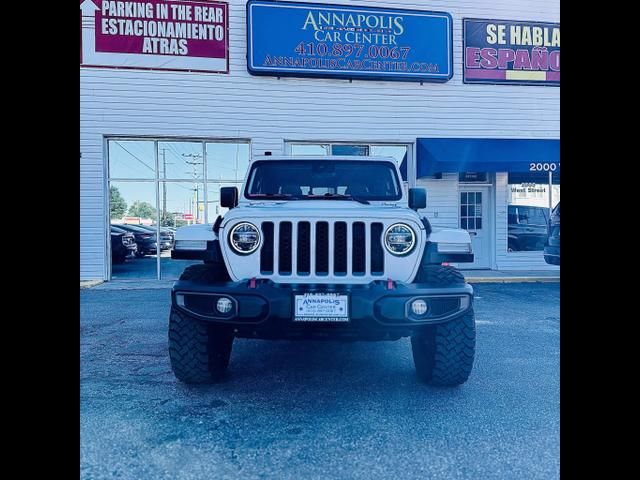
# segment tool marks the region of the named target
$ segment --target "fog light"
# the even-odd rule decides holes
[[[420,299],[413,301],[411,304],[411,309],[414,314],[420,316],[420,315],[424,315],[427,311],[428,307],[426,302],[421,299]]]
[[[229,313],[231,310],[233,305],[231,300],[225,297],[222,297],[217,301],[216,308],[220,313],[225,314]]]

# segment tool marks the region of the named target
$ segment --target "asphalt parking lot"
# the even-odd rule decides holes
[[[444,389],[420,385],[415,376],[409,341],[366,343],[342,343],[235,340],[228,377],[222,383],[210,386],[184,386],[175,379],[169,365],[166,333],[170,300],[168,289],[130,290],[82,289],[80,335],[80,471],[82,479],[119,478],[123,479],[328,478],[370,479],[409,478],[558,479],[559,473],[559,283],[477,284],[476,288],[477,354],[470,380],[460,388]]]

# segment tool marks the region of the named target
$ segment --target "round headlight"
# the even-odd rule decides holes
[[[396,223],[387,228],[384,237],[385,248],[391,253],[395,255],[403,255],[408,253],[414,248],[416,236],[414,232],[408,225],[400,223]]]
[[[237,252],[241,254],[249,254],[255,251],[260,246],[260,233],[256,226],[247,222],[243,222],[234,226],[229,235],[229,241],[232,248]]]

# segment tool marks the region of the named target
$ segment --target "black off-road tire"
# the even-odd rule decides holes
[[[472,309],[463,316],[442,324],[433,325],[425,328],[419,333],[411,337],[412,350],[416,372],[420,380],[430,385],[445,386],[455,386],[464,383],[468,378],[472,369],[475,352],[475,322],[474,313]],[[423,264],[415,278],[414,283],[426,283],[433,287],[445,287],[464,284],[465,280],[461,272],[455,268],[450,266]]]
[[[453,267],[440,265],[428,265],[422,264],[414,280],[414,283],[428,283],[435,287],[439,287],[463,284],[465,281],[464,277],[460,271]]]
[[[475,325],[474,312],[471,310],[463,316],[449,322],[437,325],[411,337],[412,351],[417,375],[420,380],[430,385],[443,386],[455,386],[464,383],[468,378],[472,369],[475,352]]]
[[[186,383],[212,383],[219,379],[221,375],[228,367],[234,337],[230,331],[209,325],[182,313],[172,308],[170,317],[169,332],[169,353],[172,370],[179,380]]]
[[[175,375],[178,379],[186,383],[214,383],[228,367],[234,337],[230,330],[208,324],[172,308],[170,317],[169,332],[169,350],[171,365]],[[181,275],[179,279],[206,284],[230,280],[224,264],[218,263],[210,264],[196,264],[188,266]]]
[[[185,268],[179,279],[197,282],[207,284],[224,281],[228,281],[231,280],[224,264],[219,263],[215,263],[199,264],[191,265]]]

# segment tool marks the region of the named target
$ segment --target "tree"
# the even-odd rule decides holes
[[[169,212],[162,212],[161,215],[161,226],[170,227],[174,227],[175,225],[174,214]]]
[[[138,217],[148,219],[155,219],[156,215],[156,210],[150,203],[142,201],[136,200],[131,206],[128,211],[128,216]]]
[[[126,202],[120,193],[117,187],[111,185],[110,190],[110,219],[121,218],[124,216],[127,210],[127,204]]]

